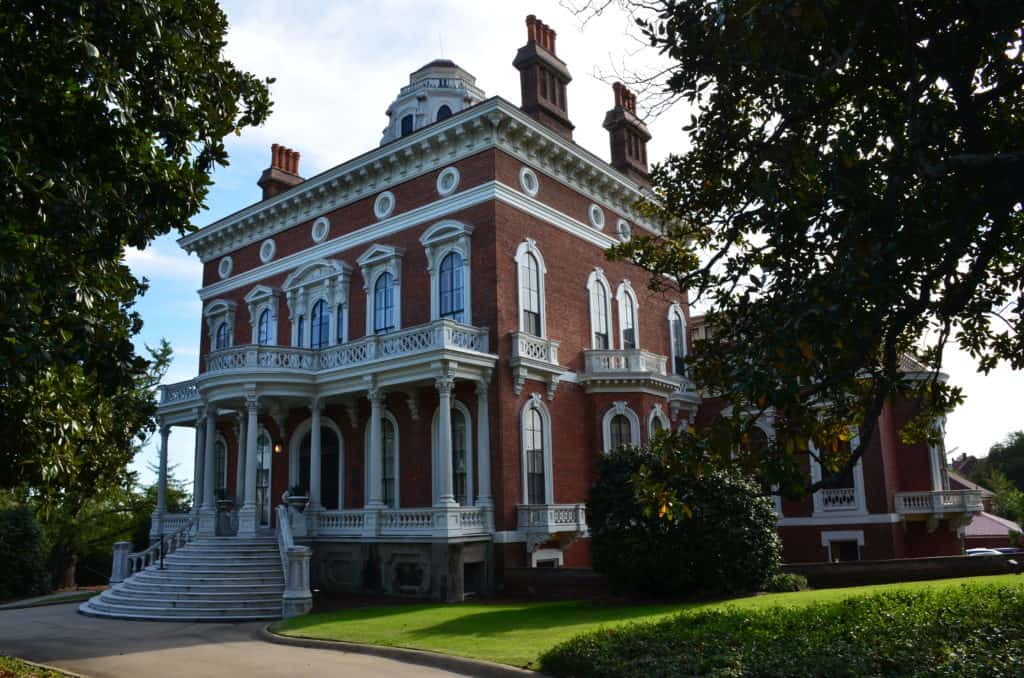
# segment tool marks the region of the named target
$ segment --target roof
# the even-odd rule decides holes
[[[982,512],[974,517],[972,521],[965,527],[965,537],[1006,537],[1011,530],[1021,532],[1021,526],[1012,521],[986,512]]]
[[[976,490],[982,493],[983,498],[991,498],[995,496],[993,492],[982,486],[974,482],[955,470],[951,469],[947,469],[947,474],[952,485],[954,484],[959,486],[953,489],[959,489]]]
[[[435,59],[416,70],[414,73],[430,68],[436,67],[451,68],[461,68],[452,61],[447,59]]]

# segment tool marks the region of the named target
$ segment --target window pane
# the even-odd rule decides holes
[[[520,296],[523,307],[524,331],[539,336],[541,335],[540,322],[541,305],[540,290],[540,270],[538,261],[532,254],[527,253],[524,258],[520,273],[521,278],[520,282],[521,288]]]
[[[545,454],[543,438],[543,424],[540,414],[534,407],[526,412],[526,419],[524,427],[524,449],[527,472],[527,504],[546,504],[546,497],[544,459]]]
[[[385,504],[394,508],[397,507],[395,492],[395,468],[396,456],[394,427],[389,419],[382,419],[383,466],[382,475],[382,490],[383,500]]]
[[[611,449],[616,449],[623,446],[630,445],[632,441],[630,420],[624,414],[617,414],[612,419],[610,423],[611,435]]]
[[[636,334],[635,330],[636,322],[636,310],[634,302],[630,296],[626,295],[622,308],[623,312],[622,323],[623,349],[636,349]]]
[[[227,481],[227,452],[224,443],[218,440],[215,444],[215,448],[214,452],[215,456],[215,492],[219,492],[226,491]]]
[[[451,252],[443,258],[439,273],[440,317],[447,318],[464,323],[463,258],[458,252]]]
[[[451,116],[452,112],[449,106],[443,105],[437,110],[436,120],[439,121],[443,120]]]
[[[216,332],[215,343],[215,349],[217,350],[227,348],[229,345],[229,338],[228,325],[226,322],[219,325]]]
[[[270,318],[269,309],[265,309],[259,316],[258,327],[258,334],[257,341],[259,345],[265,345],[269,343],[270,339]]]
[[[404,116],[401,120],[401,137],[409,134],[413,131],[414,119],[412,114]]]
[[[677,313],[672,317],[673,365],[676,374],[681,375],[685,373],[685,357],[686,353],[685,340],[685,327],[681,316]]]
[[[601,349],[606,349],[610,346],[608,340],[609,334],[608,299],[608,293],[603,283],[596,281],[592,288],[591,296],[592,316],[594,319],[594,348]]]
[[[326,309],[326,304],[323,300],[319,300],[313,307],[310,320],[310,328],[311,332],[310,343],[310,347],[315,349],[322,348],[328,345],[329,341],[329,316]]]
[[[464,415],[460,410],[452,409],[451,413],[452,431],[451,429],[452,442],[453,493],[457,502],[464,506],[469,505],[467,494],[467,462],[466,433],[467,429]]]
[[[344,339],[343,314],[343,306],[338,304],[336,311],[336,323],[337,331],[336,342],[339,344],[343,343]]]
[[[385,333],[394,329],[394,277],[389,273],[384,273],[379,276],[375,285],[374,300],[374,333]]]

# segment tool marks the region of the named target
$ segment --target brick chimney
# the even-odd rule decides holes
[[[275,143],[271,148],[272,153],[271,166],[263,172],[258,182],[263,191],[263,200],[272,197],[302,182],[303,178],[298,174],[300,153]]]
[[[647,142],[652,138],[646,126],[636,115],[636,97],[621,82],[615,82],[613,86],[615,107],[607,112],[602,126],[609,131],[611,151],[611,165],[645,187],[650,187],[646,147]]]
[[[513,64],[520,72],[522,99],[521,107],[524,112],[564,137],[571,140],[574,126],[569,119],[567,110],[566,87],[572,78],[564,62],[556,57],[556,32],[532,15],[526,17],[527,35],[527,44],[519,49]]]

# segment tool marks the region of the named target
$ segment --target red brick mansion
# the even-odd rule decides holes
[[[486,96],[469,73],[450,61],[436,60],[415,71],[387,111],[389,122],[378,147],[309,179],[300,177],[299,153],[274,145],[271,165],[259,179],[264,199],[178,241],[203,261],[201,360],[197,378],[160,388],[164,470],[169,426],[196,429],[195,509],[192,515],[154,514],[154,537],[189,525],[211,545],[221,535],[255,544],[275,527],[282,495],[294,484],[309,490],[305,512],[292,511],[294,540],[313,548],[309,575],[320,590],[372,590],[450,600],[500,587],[505,568],[590,566],[586,504],[598,454],[622,444],[645,444],[656,430],[691,425],[717,413],[684,374],[684,358],[704,328],[684,297],[651,293],[643,269],[604,258],[604,249],[632,234],[655,230],[633,206],[648,191],[647,128],[636,115],[633,94],[616,84],[613,107],[602,118],[610,138],[611,164],[573,143],[568,67],[557,55],[555,31],[530,16],[526,41],[513,60],[521,75],[521,105]],[[802,502],[776,502],[787,562],[888,558],[961,553],[961,527],[983,508],[977,491],[950,491],[942,448],[901,443],[896,432],[910,413],[906,406],[887,407],[874,440],[847,487],[822,491]],[[598,124],[602,119],[592,111],[575,117],[578,124]]]

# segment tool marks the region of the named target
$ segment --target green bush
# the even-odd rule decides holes
[[[778,572],[781,551],[772,504],[752,481],[733,470],[708,470],[700,478],[684,477],[665,470],[658,455],[646,449],[622,448],[602,457],[599,462],[599,480],[591,490],[588,504],[594,568],[607,576],[613,589],[622,593],[684,595],[702,592],[746,592],[760,590],[768,578]],[[641,466],[664,479],[693,515],[662,517],[645,510],[637,498],[633,482]]]
[[[683,614],[661,622],[606,629],[576,637],[549,650],[540,659],[542,672],[553,676],[599,678],[675,676],[761,677],[818,676],[1001,676],[1024,675],[1024,588],[987,585],[967,585],[942,591],[901,592],[854,598],[797,608],[777,607],[754,611],[732,610]]]
[[[0,600],[44,594],[49,590],[49,576],[47,548],[43,531],[28,508],[22,507],[13,509],[0,510]]]
[[[765,583],[762,591],[772,593],[795,592],[808,589],[808,580],[802,575],[797,574],[779,573],[768,578]]]

